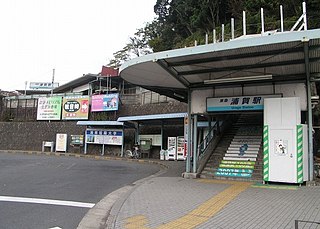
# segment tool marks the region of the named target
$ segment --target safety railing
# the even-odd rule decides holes
[[[201,143],[199,144],[198,149],[197,171],[197,173],[201,173],[210,157],[213,151],[217,146],[225,130],[231,125],[232,121],[232,117],[227,116],[224,121],[216,122],[210,129],[207,135]]]
[[[214,122],[216,123],[212,126],[207,135],[204,139],[198,146],[198,159],[201,159],[203,156],[208,146],[212,139],[216,137],[219,134],[220,130],[220,125],[224,122],[218,123],[220,122]]]

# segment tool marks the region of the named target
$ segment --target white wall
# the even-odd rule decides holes
[[[192,103],[191,109],[191,113],[194,114],[198,114],[205,113],[206,111],[206,98],[209,97],[213,97],[213,89],[210,89],[206,90],[198,90],[192,91],[191,96],[191,105]]]
[[[206,113],[206,98],[211,97],[222,97],[237,96],[241,96],[243,90],[243,95],[262,95],[281,94],[285,97],[300,97],[300,107],[302,111],[307,111],[307,99],[306,88],[305,84],[301,83],[296,84],[275,84],[275,86],[271,85],[264,85],[244,86],[243,88],[239,87],[228,87],[212,89],[200,90],[196,90],[192,91],[191,96],[191,113],[195,114],[199,114]]]

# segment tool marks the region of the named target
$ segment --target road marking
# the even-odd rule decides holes
[[[91,208],[96,204],[92,203],[87,203],[71,201],[54,200],[50,199],[29,198],[19,197],[3,196],[0,196],[0,203],[1,201],[6,202],[13,202],[28,203],[39,204],[54,205],[63,206],[74,207],[87,208]]]
[[[170,222],[157,227],[157,229],[169,229],[180,228],[189,229],[194,228],[202,224],[210,219],[235,198],[242,192],[249,188],[253,184],[248,182],[229,182],[231,183],[224,182],[220,183],[227,184],[232,184],[228,188],[214,196],[187,214],[177,219]],[[127,219],[125,226],[126,229],[140,228],[147,229],[148,221],[146,217],[142,215],[138,215]]]

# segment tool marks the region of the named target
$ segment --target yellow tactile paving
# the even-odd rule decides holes
[[[191,229],[207,221],[217,213],[237,196],[248,188],[253,184],[248,182],[219,181],[201,180],[201,182],[210,183],[228,184],[232,186],[227,188],[207,201],[202,204],[186,215],[180,218],[166,224],[161,225],[156,229]],[[146,229],[147,219],[143,216],[136,216],[126,219],[125,229],[142,228]]]
[[[141,215],[137,215],[137,216],[132,217],[126,220],[126,223],[125,228],[130,229],[147,229],[147,227],[145,225],[147,224],[147,220],[145,216]]]

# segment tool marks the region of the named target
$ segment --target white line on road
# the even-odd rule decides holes
[[[1,196],[0,197],[0,203],[1,201],[8,202],[13,202],[28,203],[41,204],[54,205],[65,206],[74,207],[87,208],[91,208],[96,204],[92,203],[88,203],[69,201],[47,199],[29,198],[19,197]]]

